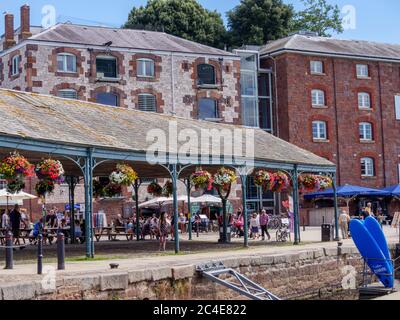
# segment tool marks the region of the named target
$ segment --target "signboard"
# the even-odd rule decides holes
[[[398,228],[400,224],[400,212],[396,212],[394,215],[392,222],[392,227],[394,228]]]

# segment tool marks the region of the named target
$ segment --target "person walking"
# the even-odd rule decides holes
[[[351,219],[348,213],[344,210],[343,210],[339,217],[339,223],[343,239],[348,239],[349,237],[349,223]]]
[[[266,210],[262,210],[260,217],[260,222],[262,238],[262,241],[265,241],[265,235],[267,235],[269,241],[270,239],[271,241],[271,237],[268,231],[269,216],[268,215],[266,212]]]
[[[160,240],[160,251],[166,251],[166,245],[168,234],[168,224],[166,216],[166,212],[162,212],[160,216],[160,218],[158,224]]]
[[[16,204],[10,214],[10,222],[13,235],[15,242],[16,245],[20,245],[20,238],[19,240],[20,234],[20,230],[21,222],[22,218],[19,206],[20,205]]]
[[[251,233],[250,238],[252,238],[254,240],[258,239],[259,235],[259,221],[258,216],[255,212],[252,216],[252,217],[250,220]]]

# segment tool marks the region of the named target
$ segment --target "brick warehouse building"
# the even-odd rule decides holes
[[[14,18],[12,14],[5,14],[5,33],[0,42],[0,87],[37,93],[55,95],[66,98],[78,99],[126,108],[134,108],[147,112],[165,113],[180,117],[235,124],[241,124],[240,95],[240,57],[228,52],[206,46],[163,33],[136,30],[116,29],[68,24],[59,24],[45,30],[30,26],[30,7],[24,4],[21,8],[21,28],[14,30]],[[131,189],[124,193],[125,200],[111,199],[95,203],[95,211],[102,209],[115,215],[133,206],[127,202],[131,197]],[[48,205],[54,204],[59,207],[68,202],[68,185],[60,185],[47,200]],[[36,200],[25,203],[29,211],[39,214],[41,205]],[[241,197],[241,188],[238,184],[232,192],[232,202],[237,203]],[[78,186],[76,203],[83,203],[83,187]],[[27,192],[34,193],[35,180],[27,182]],[[141,201],[148,197],[145,188],[141,188],[142,194]]]
[[[334,162],[338,169],[338,185],[350,184],[375,188],[380,188],[400,184],[400,46],[362,41],[352,41],[318,37],[310,33],[293,35],[270,43],[259,50],[260,67],[273,69],[276,73],[275,119],[274,130],[279,137]]]

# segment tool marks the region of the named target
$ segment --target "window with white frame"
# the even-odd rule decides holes
[[[137,76],[142,77],[154,77],[155,75],[155,65],[154,60],[150,59],[138,59],[137,62]]]
[[[150,94],[139,94],[138,97],[138,109],[142,111],[153,112],[157,112],[156,98],[154,95]]]
[[[370,109],[371,107],[371,98],[369,93],[364,92],[360,92],[359,94],[358,92],[358,102],[359,108],[366,108]]]
[[[19,74],[20,72],[19,68],[20,62],[20,57],[21,56],[17,55],[12,58],[11,69],[11,75],[14,76]]]
[[[368,78],[369,76],[369,66],[365,64],[358,64],[356,65],[356,69],[357,77],[360,78]]]
[[[312,90],[312,105],[318,107],[326,106],[325,105],[325,92],[321,90]]]
[[[400,120],[400,95],[396,95],[398,96],[395,96],[395,114],[396,120]]]
[[[325,121],[314,121],[312,124],[312,129],[313,139],[316,140],[326,140],[327,138],[327,125]]]
[[[76,73],[77,71],[77,63],[76,56],[72,54],[68,53],[61,53],[57,55],[57,71],[61,72],[65,72]]]
[[[361,175],[364,177],[372,177],[375,175],[374,160],[374,159],[367,157],[361,159]]]
[[[364,122],[359,124],[359,130],[360,140],[363,141],[372,141],[373,139],[373,129],[372,124],[367,122]]]
[[[324,69],[323,62],[321,61],[311,61],[310,64],[311,73],[314,74],[322,74],[324,73]]]
[[[63,89],[58,91],[58,96],[62,98],[71,99],[78,99],[78,95],[76,90],[72,89]]]

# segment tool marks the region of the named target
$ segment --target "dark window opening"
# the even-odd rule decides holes
[[[218,118],[217,101],[216,101],[212,99],[200,99],[199,104],[199,119],[204,120],[210,119],[214,119]]]
[[[118,106],[119,104],[119,100],[117,95],[112,93],[98,93],[96,96],[96,101],[97,103],[112,106]]]
[[[198,85],[215,85],[216,83],[216,79],[215,70],[214,66],[207,64],[200,64],[202,65],[198,65],[197,69],[198,77]]]
[[[97,57],[96,62],[97,78],[117,78],[117,63],[116,58],[110,57]]]

